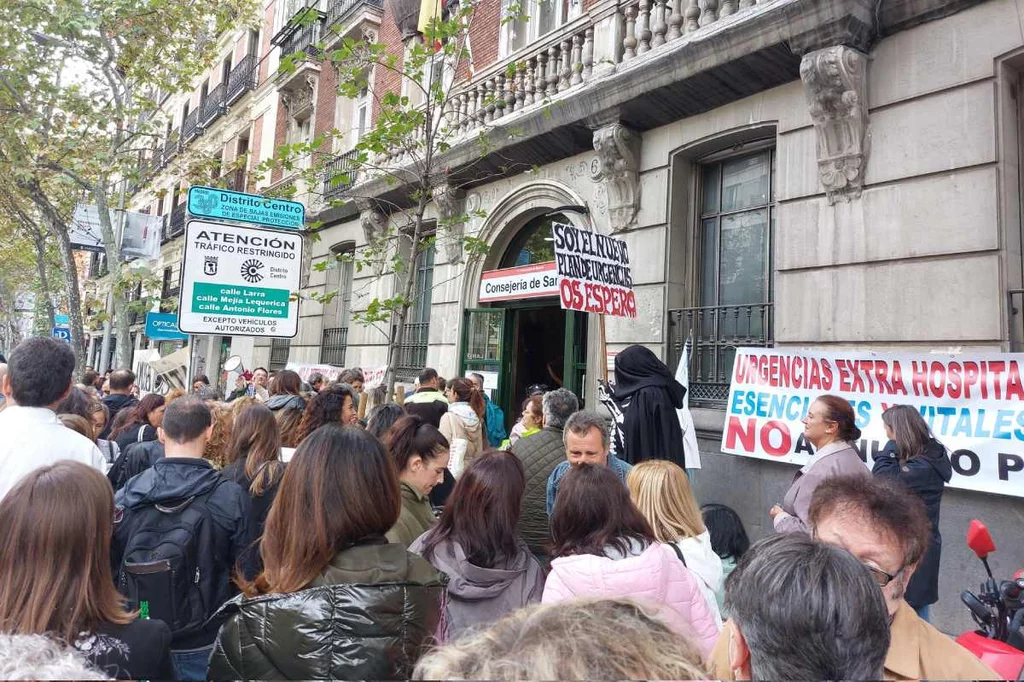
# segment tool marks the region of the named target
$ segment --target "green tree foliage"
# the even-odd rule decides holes
[[[8,0],[0,4],[0,184],[30,201],[34,209],[30,215],[57,240],[69,296],[73,343],[80,358],[83,351],[82,307],[67,228],[76,203],[83,201],[97,205],[113,291],[119,367],[130,365],[129,306],[130,272],[121,264],[110,209],[123,203],[125,183],[138,180],[140,153],[156,145],[160,123],[154,116],[159,95],[192,89],[192,82],[210,66],[216,55],[216,35],[255,19],[256,0]]]

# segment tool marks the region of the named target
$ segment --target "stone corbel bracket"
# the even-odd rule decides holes
[[[620,122],[614,122],[595,128],[593,136],[593,143],[599,164],[597,170],[592,177],[593,181],[603,183],[608,194],[609,216],[613,232],[620,232],[634,225],[640,206],[641,189],[639,175],[641,138],[639,134]]]
[[[455,220],[463,215],[463,208],[465,204],[465,192],[461,189],[446,182],[433,187],[432,194],[439,218],[445,222],[444,229],[448,234],[449,238],[445,246],[447,259],[451,265],[463,262],[463,240],[465,228],[465,220]]]
[[[385,234],[388,224],[388,217],[382,212],[368,203],[359,201],[356,206],[360,211],[360,222],[367,245],[370,249],[378,248],[381,237]],[[385,258],[381,257],[373,260],[374,273],[378,276],[382,275]]]
[[[808,103],[809,111],[817,136],[817,155],[820,181],[824,187],[829,203],[833,206],[839,198],[849,201],[861,196],[870,148],[870,137],[866,79],[868,57],[862,52],[846,46],[833,46],[806,54],[802,59],[800,72]]]

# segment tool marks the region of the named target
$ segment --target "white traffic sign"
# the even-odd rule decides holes
[[[242,336],[279,337],[288,338],[296,336],[298,323],[298,301],[291,295],[299,290],[303,243],[301,233],[241,226],[191,219],[186,228],[179,307],[179,328],[183,333]]]

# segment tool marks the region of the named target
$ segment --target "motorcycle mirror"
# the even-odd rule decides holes
[[[986,560],[989,553],[994,552],[996,548],[986,525],[976,519],[971,521],[967,534],[967,545],[976,555],[979,559]]]
[[[236,355],[228,358],[224,363],[223,367],[224,371],[229,372],[233,372],[239,369],[242,365],[242,360],[240,356]]]

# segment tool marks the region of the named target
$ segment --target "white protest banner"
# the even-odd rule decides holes
[[[555,223],[552,227],[562,309],[633,318],[638,317],[627,246],[624,241],[596,233],[584,231],[566,224]]]
[[[319,373],[329,382],[335,381],[341,372],[342,368],[330,365],[322,365],[288,362],[285,369],[296,372],[302,380],[308,382],[310,376],[314,373]]]
[[[173,389],[180,389],[190,392],[192,387],[188,385],[189,368],[192,346],[186,346],[162,358],[156,358],[148,361],[149,368],[157,375],[152,386],[152,391],[164,394]]]
[[[789,351],[743,348],[736,350],[721,446],[724,453],[803,465],[808,462],[813,450],[803,435],[802,420],[814,399],[828,392],[851,401],[863,438],[854,444],[869,467],[887,441],[881,415],[891,405],[906,404],[917,407],[934,435],[950,452],[954,471],[951,487],[1024,497],[1024,354],[939,355],[903,353]]]
[[[387,368],[386,366],[367,370],[364,368],[363,373],[364,379],[363,390],[366,391],[376,388],[382,385],[386,374]]]
[[[190,220],[186,228],[179,308],[179,329],[185,333],[288,338],[296,336],[298,323],[298,301],[291,296],[299,287],[303,248],[302,234],[294,232]]]
[[[478,299],[479,303],[557,296],[559,292],[557,265],[552,261],[483,272],[481,279]]]

